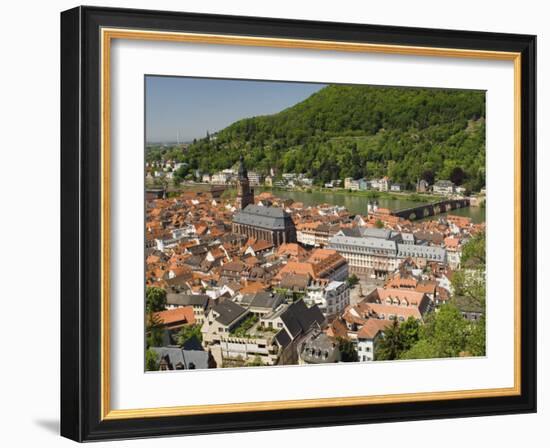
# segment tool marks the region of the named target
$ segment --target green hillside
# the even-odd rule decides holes
[[[406,184],[414,184],[418,178],[452,179],[472,190],[477,190],[485,185],[485,92],[436,89],[330,85],[309,97],[304,101],[274,115],[243,119],[218,132],[216,139],[204,139],[194,142],[185,153],[185,159],[191,167],[209,173],[231,166],[244,152],[249,169],[267,173],[272,166],[282,172],[306,173],[320,183],[335,179],[383,176],[387,175],[394,181]]]

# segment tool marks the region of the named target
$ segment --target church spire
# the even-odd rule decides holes
[[[239,161],[238,175],[239,179],[244,179],[245,177],[248,181],[248,175],[247,170],[244,163],[244,156],[241,154]]]
[[[236,204],[237,208],[242,210],[246,208],[249,204],[254,204],[254,195],[253,191],[250,187],[249,183],[248,174],[244,161],[243,155],[241,155],[239,165],[238,171],[237,186],[237,195]]]

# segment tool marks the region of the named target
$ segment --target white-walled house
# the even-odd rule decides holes
[[[378,342],[383,336],[383,330],[389,325],[393,325],[390,322],[377,319],[368,319],[366,322],[357,333],[357,351],[360,362],[374,361],[376,348]]]
[[[311,247],[315,246],[315,226],[307,224],[302,224],[297,226],[296,234],[297,242],[307,246],[311,246]]]
[[[401,191],[401,185],[396,183],[391,183],[390,186],[390,191],[394,192],[398,192]]]
[[[178,239],[186,237],[192,237],[196,235],[196,229],[194,225],[192,224],[188,224],[184,226],[176,229],[174,229],[171,231],[173,238]]]
[[[447,260],[449,265],[452,269],[456,269],[460,268],[462,252],[462,247],[460,239],[456,237],[447,237],[444,241],[445,247],[447,251]]]
[[[201,331],[203,337],[203,341],[207,346],[212,344],[219,343],[222,337],[229,335],[232,329],[236,327],[246,318],[249,313],[247,309],[230,300],[227,300],[211,308],[203,325]]]
[[[223,172],[218,172],[213,174],[210,179],[210,183],[223,185],[229,183],[229,182],[231,178],[231,174],[221,171]]]
[[[349,304],[350,300],[350,291],[346,282],[342,281],[332,281],[328,282],[324,281],[312,281],[309,286],[304,300],[308,306],[312,306],[316,304],[325,316],[331,316],[341,314]]]
[[[455,191],[455,184],[452,182],[448,180],[440,180],[436,182],[435,182],[433,186],[433,193],[435,194],[452,195]]]
[[[386,176],[381,179],[380,179],[378,183],[379,187],[379,191],[385,192],[389,190],[390,184],[389,178]]]

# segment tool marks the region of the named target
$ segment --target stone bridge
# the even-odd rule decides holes
[[[428,217],[458,209],[468,207],[470,206],[470,198],[464,198],[462,199],[450,199],[428,204],[420,205],[404,209],[391,211],[391,214],[411,221]]]

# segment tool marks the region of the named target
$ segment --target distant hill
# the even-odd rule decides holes
[[[212,172],[231,166],[243,152],[249,169],[267,173],[272,166],[283,172],[305,173],[320,183],[335,179],[382,176],[387,175],[394,181],[404,184],[414,184],[418,178],[453,179],[476,191],[485,185],[485,92],[438,89],[329,85],[300,103],[273,115],[248,118],[236,122],[216,134],[216,138],[207,138],[194,142],[185,153],[185,159],[191,168],[199,168],[204,172]]]

